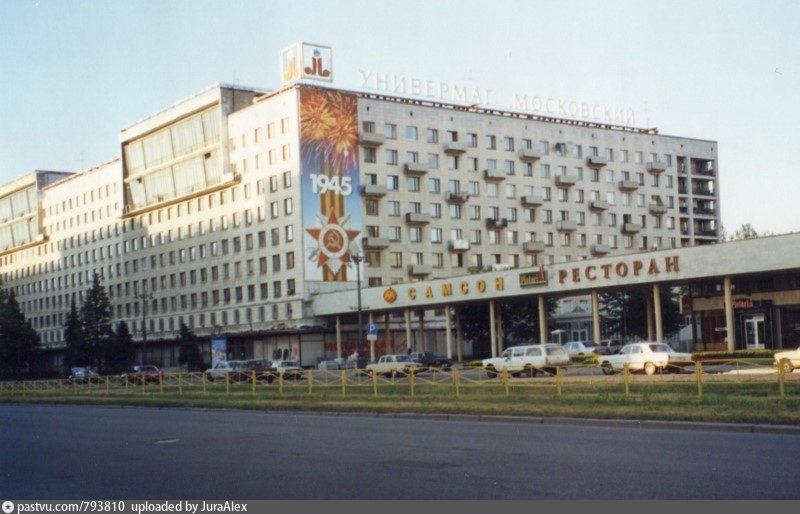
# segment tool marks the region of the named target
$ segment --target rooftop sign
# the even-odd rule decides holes
[[[299,42],[284,49],[281,53],[281,73],[282,85],[300,80],[311,80],[329,82],[333,81],[332,60],[332,47],[303,42]]]

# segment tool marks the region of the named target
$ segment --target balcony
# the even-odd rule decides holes
[[[594,168],[600,168],[608,164],[605,158],[598,156],[589,156],[587,159],[587,166]]]
[[[655,203],[651,203],[650,205],[649,203],[649,210],[650,214],[655,215],[661,215],[666,214],[667,210],[667,206],[662,204]]]
[[[369,198],[381,198],[387,194],[387,187],[375,184],[366,184],[361,186],[361,196]]]
[[[544,201],[543,197],[535,195],[529,196],[523,196],[521,199],[521,204],[525,207],[537,207],[542,205]]]
[[[637,190],[639,186],[638,182],[632,181],[626,180],[628,181],[620,181],[618,184],[619,189],[622,191],[633,191]]]
[[[384,249],[389,247],[390,243],[388,238],[380,237],[364,237],[362,240],[362,246],[366,249]]]
[[[555,177],[555,183],[557,187],[571,187],[577,183],[577,177],[568,175],[559,175]]]
[[[699,207],[694,207],[692,213],[698,215],[714,216],[717,214],[716,213],[715,209],[706,207],[701,207],[697,206]]]
[[[484,179],[488,181],[501,181],[506,179],[505,174],[501,170],[493,169],[484,169]]]
[[[603,244],[593,244],[590,248],[590,252],[594,255],[605,255],[610,253],[610,246]]]
[[[533,162],[541,158],[541,156],[539,151],[535,149],[522,149],[518,151],[518,155],[519,159],[525,162]]]
[[[539,253],[544,252],[545,248],[545,243],[542,241],[530,241],[522,243],[524,253]]]
[[[430,215],[423,213],[412,213],[410,212],[405,214],[405,220],[408,225],[425,225],[430,223]]]
[[[486,225],[487,229],[500,229],[504,228],[508,226],[508,222],[507,218],[498,218],[500,219],[492,218],[486,218]]]
[[[449,142],[444,144],[444,151],[446,154],[455,155],[462,154],[466,152],[466,148],[463,143],[453,142]]]
[[[449,203],[453,203],[462,204],[466,202],[469,198],[469,194],[461,192],[456,192],[448,191],[446,195],[446,201]]]
[[[576,221],[570,220],[560,220],[556,222],[556,229],[559,231],[564,231],[564,232],[577,230],[578,226]]]
[[[381,134],[367,132],[363,132],[359,134],[359,142],[362,146],[377,147],[385,143],[385,136]]]
[[[698,237],[706,237],[717,238],[717,235],[716,230],[712,229],[701,229],[699,230],[695,230],[695,236]]]
[[[608,202],[599,200],[594,200],[589,203],[589,208],[592,210],[606,210],[610,207],[609,206]]]
[[[638,224],[629,222],[622,224],[622,232],[624,233],[631,234],[640,232],[642,230],[642,226]]]
[[[653,162],[648,162],[646,165],[646,169],[648,172],[656,174],[664,172],[666,169],[666,164],[660,161]]]
[[[405,163],[404,168],[404,174],[412,176],[421,176],[427,174],[428,170],[427,166],[421,163]]]
[[[707,188],[701,187],[696,187],[692,189],[692,193],[695,195],[714,196],[714,192]]]
[[[448,242],[448,247],[449,251],[454,252],[464,252],[470,250],[471,245],[469,241],[461,239],[453,239]]]
[[[427,264],[413,264],[408,266],[408,274],[411,276],[426,276],[432,274],[432,266]]]

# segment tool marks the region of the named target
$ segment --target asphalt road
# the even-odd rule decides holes
[[[796,435],[665,429],[354,417],[264,412],[69,406],[0,405],[0,498],[21,499],[442,499],[800,499],[800,438]]]

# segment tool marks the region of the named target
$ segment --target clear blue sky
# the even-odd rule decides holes
[[[510,108],[513,92],[616,106],[631,106],[636,112],[638,126],[657,127],[661,133],[719,141],[722,222],[728,231],[750,222],[760,231],[784,232],[800,230],[800,176],[798,172],[800,105],[800,2],[792,1],[456,1],[134,1],[8,0],[0,3],[0,184],[34,169],[79,170],[118,156],[118,129],[218,81],[271,89],[279,84],[279,50],[301,39],[334,47],[335,86],[360,88],[358,69],[362,69],[492,89],[496,106]]]

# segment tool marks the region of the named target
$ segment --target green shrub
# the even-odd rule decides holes
[[[575,355],[570,357],[571,362],[575,364],[596,365],[598,362],[599,355],[591,354],[589,355],[582,355],[584,356]]]
[[[781,351],[784,349],[754,349],[752,350],[719,351],[697,352],[693,353],[693,360],[698,361],[715,360],[728,359],[732,360],[761,358],[772,359],[774,355],[777,351]]]

